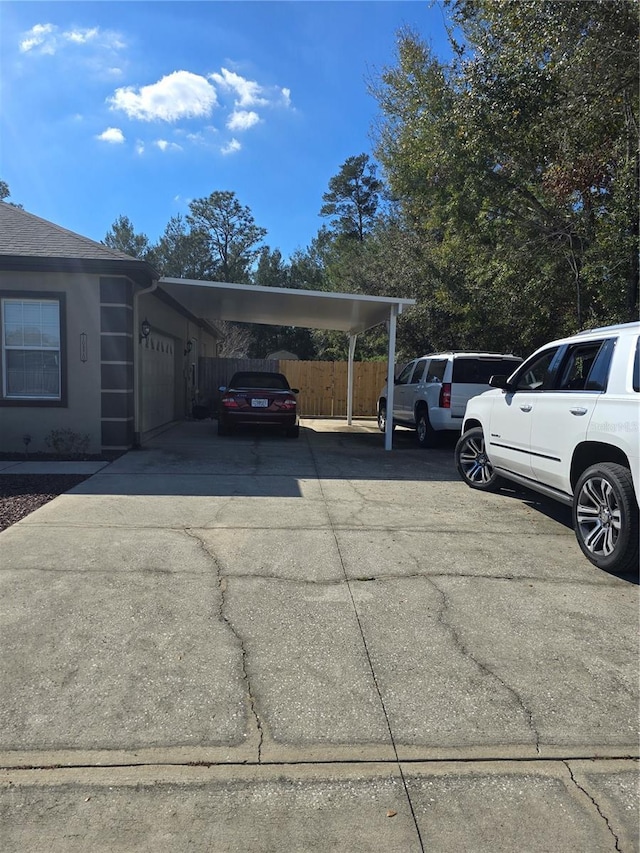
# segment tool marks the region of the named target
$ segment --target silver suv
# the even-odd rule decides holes
[[[640,487],[639,436],[640,375],[639,322],[596,329],[550,343],[535,352],[511,376],[495,375],[490,380],[495,389],[474,398],[467,404],[462,435],[455,449],[456,464],[463,479],[473,488],[488,491],[496,490],[508,479],[571,506],[574,528],[581,550],[594,565],[609,571],[625,571],[638,566],[638,497]]]
[[[413,360],[404,367],[394,383],[393,426],[398,425],[416,430],[418,442],[421,447],[432,447],[436,442],[438,433],[446,430],[460,432],[466,405],[470,398],[490,389],[489,380],[493,374],[510,374],[523,360],[517,356],[491,353],[444,352],[422,356]],[[378,425],[381,431],[385,432],[387,417],[387,389],[386,384],[380,394],[377,407]]]

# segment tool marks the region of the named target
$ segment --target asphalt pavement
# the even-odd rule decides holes
[[[270,851],[432,851],[436,853],[638,852],[638,748],[639,674],[637,577],[616,577],[596,569],[580,554],[566,509],[519,490],[484,496],[467,488],[456,475],[450,442],[435,450],[420,450],[410,432],[398,430],[391,453],[372,423],[305,420],[298,440],[254,432],[218,438],[213,421],[183,423],[98,470],[82,483],[0,534],[0,848],[4,853],[121,851],[255,853]]]

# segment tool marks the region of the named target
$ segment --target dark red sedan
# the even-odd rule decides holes
[[[239,426],[270,426],[284,429],[287,437],[298,437],[299,430],[296,395],[299,389],[292,389],[284,375],[279,373],[255,371],[247,371],[233,374],[228,386],[220,386],[221,397],[218,412],[218,435],[227,435]]]

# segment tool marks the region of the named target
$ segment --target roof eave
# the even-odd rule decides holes
[[[126,276],[137,282],[146,282],[159,279],[159,272],[145,261],[132,259],[130,260],[78,258],[27,256],[23,255],[0,255],[0,270],[5,270],[31,272],[63,272]]]

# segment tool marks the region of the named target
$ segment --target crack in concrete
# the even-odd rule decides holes
[[[506,574],[502,575],[477,573],[463,574],[459,572],[435,571],[431,572],[424,570],[416,572],[404,572],[366,575],[363,579],[380,582],[410,579],[448,578],[457,580],[461,578],[480,581],[490,580],[520,583],[528,583],[535,582],[542,585],[561,586],[571,584],[577,584],[581,587],[608,588],[619,588],[619,581],[585,581],[570,577],[560,578],[544,578],[534,575],[517,575]],[[417,565],[418,561],[415,556],[407,554],[407,559],[412,559]],[[353,577],[349,580],[361,580],[361,577]]]
[[[220,565],[215,555],[204,541],[194,532],[189,529],[185,529],[185,533],[196,541],[202,550],[212,562],[215,568],[217,582],[220,595],[220,604],[218,610],[219,619],[226,625],[239,646],[241,653],[241,662],[243,678],[246,684],[248,703],[255,721],[258,737],[258,744],[257,751],[258,759],[257,763],[260,764],[264,735],[263,727],[258,708],[256,698],[253,692],[248,665],[248,654],[242,637],[225,611],[226,601],[227,580],[222,574]]]
[[[450,608],[450,603],[446,594],[434,581],[431,577],[423,578],[434,588],[441,598],[442,604],[436,616],[437,620],[450,634],[456,647],[463,655],[467,657],[482,671],[497,681],[508,692],[513,696],[527,719],[530,730],[535,738],[536,753],[540,755],[540,736],[534,723],[532,712],[528,709],[519,693],[498,675],[486,664],[478,660],[466,646],[453,624],[444,616]]]
[[[595,799],[577,780],[568,761],[563,759],[562,762],[566,767],[570,775],[571,780],[581,793],[583,793],[589,800],[595,808],[600,817],[603,819],[615,843],[615,850],[619,853],[623,853],[619,838],[614,831],[609,820],[602,810],[599,804]]]

